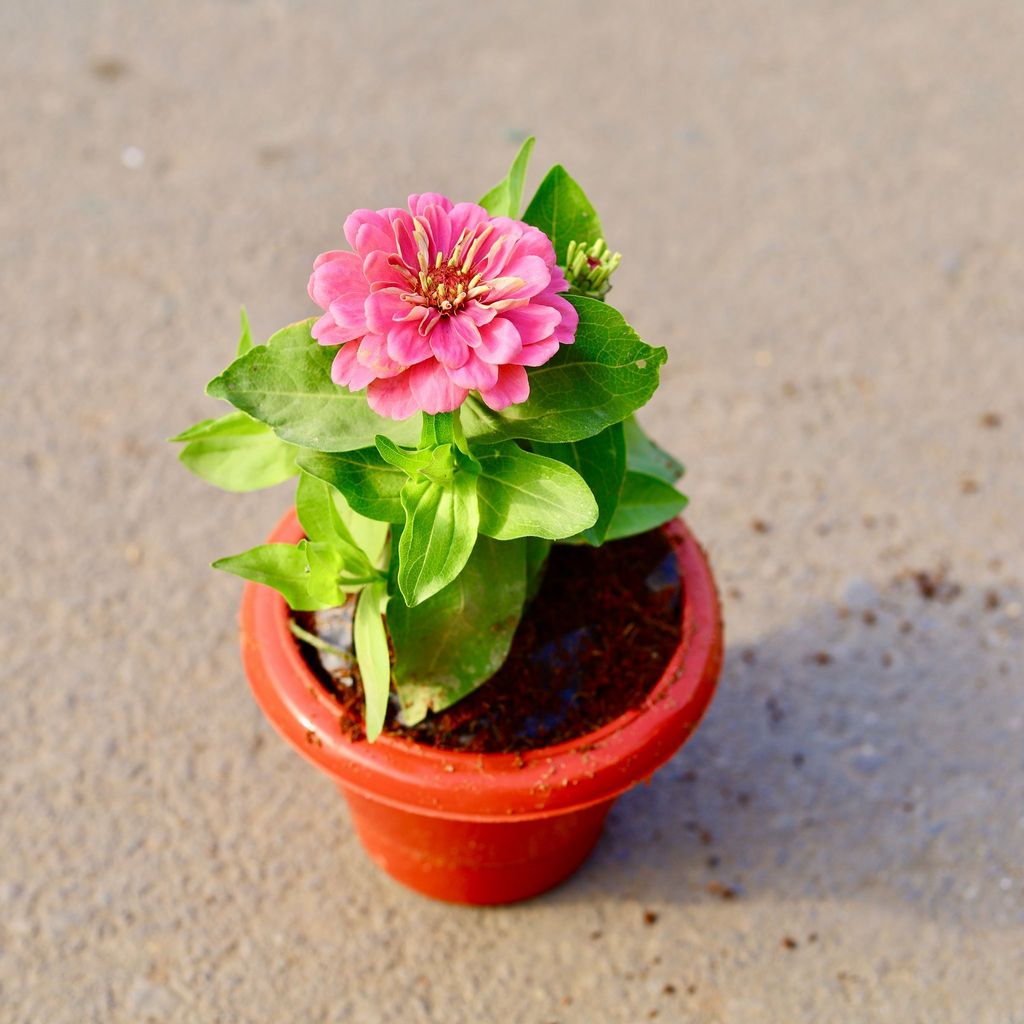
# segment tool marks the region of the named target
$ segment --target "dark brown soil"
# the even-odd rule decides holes
[[[492,678],[463,700],[410,729],[396,724],[392,707],[384,732],[440,748],[479,752],[520,752],[577,738],[598,728],[640,703],[657,681],[678,644],[681,594],[673,550],[658,531],[596,547],[554,545],[541,589],[525,611],[506,663]],[[341,725],[352,738],[360,736],[363,699],[357,670],[332,675],[323,668],[317,650],[300,642],[307,664],[345,709]],[[309,613],[294,613],[298,625],[315,633],[314,616]]]

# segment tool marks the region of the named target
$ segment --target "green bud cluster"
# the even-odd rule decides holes
[[[568,246],[565,273],[570,286],[570,292],[597,299],[603,299],[610,289],[610,276],[623,260],[621,253],[610,251],[603,239],[599,239],[589,246],[572,240]]]

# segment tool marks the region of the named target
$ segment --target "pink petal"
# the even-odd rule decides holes
[[[524,283],[521,287],[498,294],[487,293],[495,298],[514,297],[530,297],[540,294],[551,284],[551,270],[539,256],[529,255],[520,257],[517,255],[504,266],[503,277],[519,279]]]
[[[361,339],[357,357],[360,365],[373,370],[376,376],[383,377],[395,376],[404,370],[407,366],[390,358],[387,350],[385,338],[379,335],[367,334]]]
[[[494,387],[497,382],[500,368],[483,361],[474,351],[460,368],[448,370],[448,376],[455,384],[468,390],[486,390]]]
[[[432,414],[451,411],[460,406],[467,396],[467,390],[456,385],[449,377],[443,366],[434,360],[426,360],[408,370],[411,392],[419,407],[425,412]]]
[[[362,270],[362,260],[354,253],[343,251],[321,254],[315,263],[308,287],[309,295],[317,305],[327,310],[333,301],[353,295],[358,296],[360,304],[369,292],[369,288]]]
[[[515,327],[522,339],[524,345],[549,338],[562,320],[562,314],[552,306],[535,301],[529,304],[504,311],[501,315]]]
[[[419,333],[416,322],[409,321],[392,324],[387,334],[387,354],[394,361],[408,367],[431,357],[432,353],[430,341]]]
[[[359,342],[353,342],[343,346],[336,355],[333,361],[331,369],[331,379],[336,384],[347,387],[354,392],[363,388],[377,377],[376,372],[358,363],[357,358],[359,347]]]
[[[370,290],[379,290],[385,287],[395,287],[407,292],[411,286],[408,279],[394,263],[399,258],[392,254],[388,254],[378,250],[370,253],[366,258],[363,264],[363,274],[368,284]]]
[[[479,327],[493,320],[497,313],[496,310],[485,304],[473,299],[468,302],[460,311],[460,316],[464,316],[470,319]]]
[[[529,382],[526,372],[520,365],[507,365],[499,368],[499,376],[496,385],[486,391],[481,391],[481,396],[486,405],[494,411],[500,411],[510,405],[524,401],[529,397],[530,389]]]
[[[344,222],[344,234],[352,249],[363,257],[376,250],[382,250],[386,252],[395,252],[394,238],[389,221],[379,212],[366,209],[360,209],[353,212]]]
[[[432,263],[438,251],[446,255],[453,240],[451,232],[451,225],[448,209],[438,204],[431,204],[424,207],[418,214],[421,221],[425,224],[430,242],[428,249],[428,258]]]
[[[393,224],[395,240],[397,244],[398,252],[407,267],[413,268],[418,266],[418,247],[413,232],[413,225],[410,220],[396,219]]]
[[[457,315],[441,318],[429,335],[429,342],[435,358],[446,367],[452,369],[463,365],[469,357],[470,348],[479,344],[480,339],[478,331],[472,321]]]
[[[407,370],[397,376],[373,381],[367,388],[367,398],[370,408],[378,414],[394,419],[404,419],[416,412],[419,408],[410,388],[411,371]]]
[[[561,322],[554,330],[553,337],[562,344],[572,344],[575,339],[579,321],[578,312],[572,304],[562,296],[545,292],[533,300],[531,305],[536,304],[549,306],[559,312],[561,316]]]
[[[401,298],[401,292],[397,289],[388,288],[371,292],[365,302],[366,324],[371,332],[386,336],[397,319],[404,319],[409,311],[410,304]]]
[[[451,228],[451,236],[453,240],[458,238],[465,228],[472,233],[489,221],[489,216],[484,208],[474,203],[457,203],[449,210],[449,217]]]
[[[510,361],[516,364],[527,366],[538,366],[542,365],[552,358],[559,348],[559,343],[557,338],[552,337],[523,346],[522,351]]]
[[[411,194],[408,198],[408,208],[415,216],[422,216],[429,206],[435,205],[441,207],[444,212],[452,211],[453,205],[451,200],[439,193],[428,192],[421,194]]]
[[[327,346],[332,346],[355,340],[350,330],[339,327],[336,323],[332,315],[328,312],[315,322],[311,331],[312,337],[317,340],[320,345]]]
[[[476,349],[476,354],[487,363],[499,365],[514,361],[523,348],[522,338],[512,323],[503,316],[499,316],[479,329],[480,342]]]

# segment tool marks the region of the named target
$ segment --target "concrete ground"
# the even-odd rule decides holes
[[[256,0],[6,2],[0,6],[0,237],[4,399],[0,789],[0,1020],[7,1024],[114,1022],[509,1022],[526,1024],[840,1022],[1024,1023],[1024,594],[1022,436],[1024,421],[1024,8],[1013,0],[890,2],[398,3]],[[232,355],[238,304],[247,303],[258,335],[313,311],[304,290],[312,257],[341,243],[340,224],[351,207],[399,204],[414,189],[474,198],[499,177],[525,132],[539,135],[535,173],[559,159],[582,181],[602,213],[610,243],[626,255],[613,298],[647,339],[668,345],[672,358],[645,423],[689,465],[690,521],[709,548],[724,594],[730,646],[720,693],[702,731],[652,783],[620,800],[594,859],[564,888],[526,905],[492,911],[448,907],[414,897],[378,874],[363,856],[333,789],[275,737],[248,695],[235,644],[238,581],[207,569],[210,559],[261,541],[289,498],[284,489],[247,497],[218,493],[184,472],[163,439],[213,410],[201,388]]]

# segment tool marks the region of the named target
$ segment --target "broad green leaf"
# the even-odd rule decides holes
[[[552,544],[550,540],[529,536],[526,540],[526,600],[530,601],[535,597],[542,584]]]
[[[651,530],[674,518],[687,505],[687,498],[666,481],[653,476],[627,471],[619,503],[607,533],[606,540],[614,540]]]
[[[526,169],[536,139],[531,136],[524,141],[514,160],[506,177],[483,196],[479,204],[485,208],[492,217],[503,216],[518,219]]]
[[[236,357],[244,354],[254,347],[248,315],[244,305],[240,312],[241,330],[236,352]]]
[[[584,479],[573,469],[557,460],[525,451],[512,442],[477,448],[474,453],[479,462],[480,472],[477,487],[480,532],[501,541],[529,536],[556,539],[572,536],[592,527],[598,516],[598,505]]]
[[[396,595],[388,607],[388,627],[395,650],[395,683],[403,706],[402,722],[416,724],[431,710],[440,711],[459,700],[493,675],[501,666],[507,656],[525,599],[525,540],[501,542],[480,535],[464,568],[454,581],[423,603],[411,609]]]
[[[279,544],[262,545],[240,554],[216,560],[213,567],[271,587],[283,595],[290,606],[296,610],[316,610],[340,605],[346,599],[339,586],[335,563],[321,552],[314,552],[311,560],[310,544],[301,540],[297,545]]]
[[[643,342],[615,308],[591,298],[568,296],[581,317],[574,344],[562,347],[547,363],[529,371],[530,395],[525,402],[513,405],[499,413],[489,409],[472,393],[460,411],[466,436],[472,441],[487,443],[516,438],[553,443],[577,441],[592,436],[623,419],[650,399],[658,385],[659,369],[668,356],[664,348],[654,348]]]
[[[379,568],[387,541],[389,532],[389,523],[373,520],[353,510],[343,495],[335,491],[335,501],[341,518],[357,545],[365,554],[371,565]]]
[[[363,550],[351,533],[342,514],[342,497],[332,485],[303,471],[300,477],[296,497],[296,513],[309,540],[336,547],[340,558],[342,581],[364,579],[374,574],[373,562],[380,552],[380,547],[372,554]]]
[[[685,470],[683,465],[671,455],[660,448],[644,431],[635,417],[631,416],[623,422],[627,449],[627,463],[630,470],[659,478],[670,484],[676,483],[684,474]]]
[[[298,448],[281,440],[266,425],[255,420],[243,412],[235,411],[216,419],[206,419],[171,439],[185,444],[179,456],[184,465],[204,480],[228,491],[241,492],[273,486],[295,475],[298,469],[296,462]]]
[[[354,644],[364,691],[365,703],[365,725],[367,738],[371,743],[378,737],[383,728],[387,711],[391,679],[390,654],[383,617],[388,601],[387,584],[385,579],[364,588],[358,597],[354,620]]]
[[[403,522],[404,514],[400,499],[401,491],[408,478],[404,471],[385,462],[374,446],[341,453],[324,453],[305,450],[299,453],[298,462],[303,470],[331,484],[342,493],[355,512],[370,519],[388,523]]]
[[[522,218],[525,222],[538,228],[551,238],[558,263],[564,266],[569,243],[575,241],[589,245],[604,235],[596,212],[581,188],[561,165],[554,165],[541,183]]]
[[[321,451],[347,451],[372,445],[375,435],[384,434],[401,443],[416,443],[419,435],[419,416],[400,422],[381,417],[370,409],[364,392],[354,392],[334,384],[330,377],[330,369],[336,349],[320,346],[309,333],[314,321],[310,319],[279,331],[264,346],[256,346],[234,361],[224,372],[209,383],[207,391],[212,397],[224,399],[272,428],[279,437],[296,445]]]
[[[472,551],[477,536],[479,520],[476,467],[460,453],[460,465],[452,445],[443,445],[433,451],[431,464],[402,488],[401,501],[406,517],[400,540],[398,581],[401,592],[409,606],[418,605],[450,583],[462,570]]]
[[[626,444],[622,424],[615,424],[593,436],[579,441],[552,445],[537,443],[533,447],[537,453],[557,460],[574,469],[586,482],[597,502],[599,513],[597,520],[591,527],[582,531],[584,539],[596,547],[603,542],[618,503],[626,470]]]

